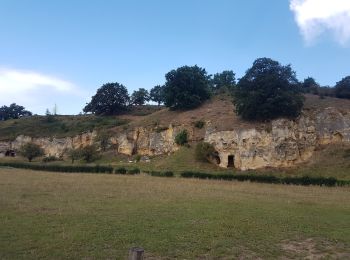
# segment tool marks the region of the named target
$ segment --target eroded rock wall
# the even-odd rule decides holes
[[[113,133],[110,139],[111,149],[115,149],[115,152],[126,155],[140,154],[141,155],[156,155],[167,154],[177,151],[178,147],[175,143],[175,137],[180,130],[187,128],[184,126],[180,126],[174,127],[170,125],[168,128],[161,131],[155,129],[143,128],[139,127],[128,131],[127,130]],[[85,133],[74,137],[60,138],[36,138],[20,135],[14,141],[8,142],[0,142],[0,154],[10,149],[19,150],[22,145],[31,142],[38,144],[43,148],[46,155],[50,155],[58,157],[62,156],[69,150],[73,148],[81,148],[95,143],[97,135],[97,132],[93,132]],[[190,136],[192,132],[188,129]]]
[[[213,144],[218,153],[220,160],[219,166],[226,167],[229,165],[229,158],[233,156],[234,160],[234,167],[243,170],[267,167],[288,167],[309,160],[317,146],[327,144],[342,142],[350,143],[350,113],[345,113],[333,108],[328,108],[313,115],[302,115],[296,120],[279,119],[272,121],[270,129],[239,129],[231,131],[223,131],[217,132],[207,131],[205,138],[206,142]]]

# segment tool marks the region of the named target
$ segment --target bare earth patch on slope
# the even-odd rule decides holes
[[[287,256],[282,257],[282,259],[301,259],[299,258],[306,259],[350,259],[350,252],[348,248],[344,245],[340,243],[335,243],[328,241],[324,240],[320,240],[309,238],[308,239],[296,241],[290,240],[286,240],[282,242],[281,246],[283,250]]]

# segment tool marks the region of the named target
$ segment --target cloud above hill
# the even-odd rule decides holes
[[[336,41],[340,44],[344,46],[349,42],[350,36],[350,0],[290,0],[290,8],[294,13],[295,19],[304,38],[307,44],[311,44],[320,36],[325,33],[331,33]]]
[[[68,81],[55,77],[37,72],[3,68],[0,68],[0,105],[8,105],[14,102],[24,106],[29,110],[31,110],[35,113],[43,113],[47,107],[51,108],[56,103],[63,108],[66,107],[67,100],[72,100],[72,98],[80,98],[84,96],[83,92],[74,84]]]

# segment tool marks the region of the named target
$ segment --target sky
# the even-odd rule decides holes
[[[171,70],[184,65],[197,65],[205,68],[210,75],[225,70],[234,70],[237,78],[241,78],[256,58],[267,57],[277,60],[283,65],[291,64],[300,81],[311,75],[322,85],[333,86],[344,77],[350,75],[350,0],[172,0],[103,0],[51,0],[0,0],[0,106],[10,104],[14,102],[37,114],[44,114],[47,107],[51,109],[57,104],[58,114],[78,114],[99,87],[108,82],[118,82],[127,87],[130,93],[139,88],[150,89],[154,86],[165,82],[165,74]]]

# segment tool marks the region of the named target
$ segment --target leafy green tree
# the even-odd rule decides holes
[[[153,87],[150,91],[150,100],[156,102],[159,107],[162,102],[163,104],[165,99],[164,92],[164,86],[156,85],[158,86]]]
[[[347,76],[340,81],[336,83],[335,89],[335,93],[336,97],[341,98],[343,98],[350,99],[350,76]]]
[[[128,106],[130,99],[126,87],[121,84],[117,83],[106,83],[97,90],[97,93],[93,96],[91,101],[87,104],[83,110],[86,113],[90,112],[94,114],[101,115],[111,115],[118,114],[126,110]]]
[[[29,111],[25,110],[26,109],[22,106],[15,104],[17,103],[13,103],[9,106],[4,106],[0,107],[0,120],[17,119],[23,117],[33,116],[31,115],[33,114]]]
[[[82,159],[89,163],[95,161],[98,157],[99,155],[96,146],[92,145],[89,145],[82,148],[81,153]]]
[[[306,93],[310,93],[317,94],[320,87],[320,85],[316,82],[314,78],[310,77],[309,77],[305,79],[304,80],[302,84],[302,91]]]
[[[28,159],[29,162],[32,162],[33,159],[37,157],[45,155],[44,154],[44,150],[38,145],[34,143],[25,143],[20,149],[20,154]]]
[[[134,105],[144,105],[148,100],[149,102],[150,98],[149,94],[147,90],[143,88],[141,88],[138,90],[133,92],[132,96],[131,97],[131,103]]]
[[[74,164],[75,160],[77,160],[81,158],[82,156],[82,149],[78,148],[73,149],[75,148],[71,149],[68,152],[68,156],[71,160],[71,163]]]
[[[184,66],[177,69],[171,71],[166,74],[166,81],[164,89],[165,99],[165,105],[173,109],[191,109],[199,106],[206,100],[210,98],[209,77],[205,69],[201,68],[196,65],[191,67],[189,66]]]
[[[222,71],[224,72],[214,74],[212,81],[212,87],[214,91],[218,91],[222,89],[232,90],[236,84],[235,73],[231,70],[225,70],[227,71]]]
[[[239,81],[234,93],[234,101],[236,109],[236,113],[245,119],[252,120],[268,120],[280,117],[295,117],[299,115],[303,106],[304,98],[301,92],[299,84],[294,71],[292,70],[290,65],[283,66],[278,62],[268,58],[260,58],[254,61],[253,65]]]

